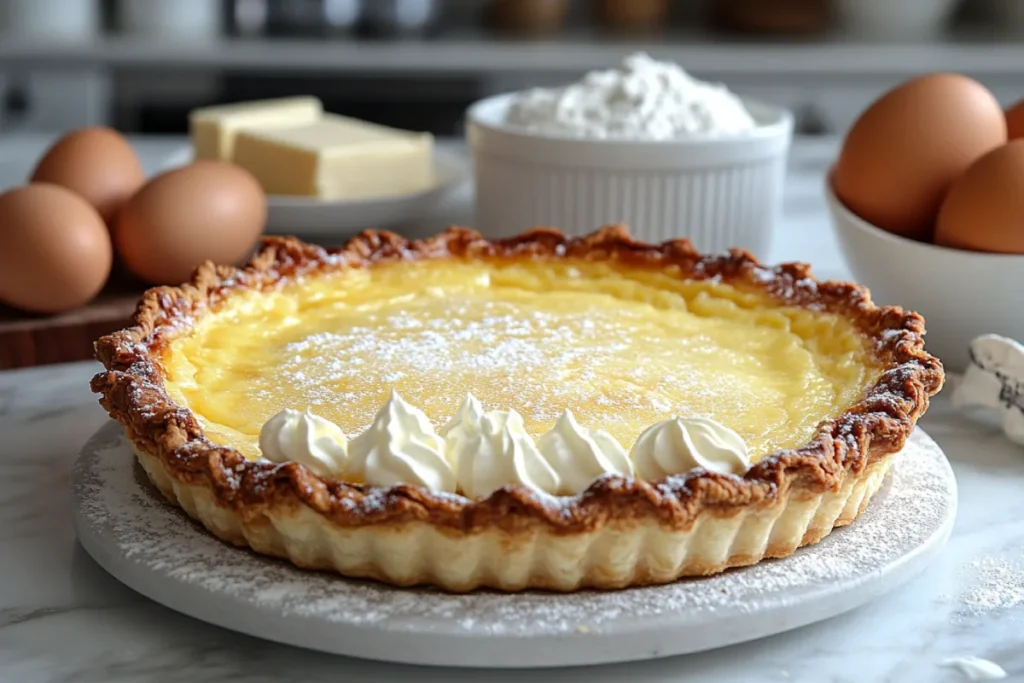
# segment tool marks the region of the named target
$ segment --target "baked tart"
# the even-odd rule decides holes
[[[447,590],[614,589],[709,574],[789,554],[854,521],[865,508],[945,377],[940,362],[924,350],[922,317],[897,307],[878,307],[857,284],[815,281],[802,263],[766,268],[744,251],[705,257],[683,239],[656,245],[634,241],[620,225],[577,239],[545,227],[496,242],[459,227],[422,241],[409,241],[388,232],[365,232],[338,249],[325,249],[288,238],[268,238],[245,268],[203,264],[187,285],[152,289],[142,297],[131,327],[98,340],[96,354],[106,369],[91,381],[109,415],[122,424],[141,465],[161,492],[222,540],[313,569],[407,586],[427,583]]]

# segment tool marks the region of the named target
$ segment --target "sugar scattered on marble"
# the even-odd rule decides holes
[[[799,551],[785,560],[769,561],[708,578],[685,580],[665,586],[606,592],[584,591],[566,595],[530,592],[510,595],[484,591],[459,596],[431,590],[401,590],[370,582],[347,580],[330,574],[304,572],[286,563],[229,546],[186,520],[182,512],[165,502],[150,486],[114,428],[103,431],[87,448],[98,452],[78,495],[86,520],[108,531],[123,554],[188,587],[211,591],[276,612],[354,625],[387,624],[389,629],[421,629],[424,620],[448,622],[463,631],[479,634],[572,635],[582,627],[595,633],[619,620],[647,619],[663,615],[701,612],[742,613],[764,608],[766,602],[792,600],[793,591],[828,590],[833,584],[876,571],[880,562],[891,561],[917,546],[924,534],[934,530],[949,513],[948,489],[925,462],[941,457],[930,443],[913,438],[906,452],[899,456],[891,484],[887,482],[857,524],[834,532],[817,546]],[[1007,573],[999,564],[986,569],[994,580]],[[385,498],[379,497],[370,503],[381,506]]]
[[[961,578],[968,587],[959,595],[958,600],[967,614],[978,615],[990,612],[1007,610],[1024,604],[1024,557],[1010,558],[1003,556],[985,556],[971,561],[961,569]]]

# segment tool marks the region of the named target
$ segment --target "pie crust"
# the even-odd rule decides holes
[[[634,241],[624,226],[609,226],[587,237],[571,238],[554,229],[538,228],[508,240],[490,241],[467,229],[453,228],[431,239],[411,242],[388,232],[365,232],[339,249],[328,250],[289,238],[268,238],[244,269],[203,264],[188,285],[150,289],[140,302],[131,327],[98,340],[95,353],[106,369],[91,381],[109,415],[122,424],[138,458],[156,487],[219,538],[305,567],[405,586],[428,584],[455,592],[487,587],[510,591],[530,588],[569,591],[585,588],[615,589],[710,574],[791,553],[828,535],[834,527],[853,523],[879,488],[894,459],[945,378],[940,362],[923,349],[924,319],[898,307],[876,307],[865,288],[844,282],[817,282],[805,264],[785,264],[769,270],[741,249],[719,256],[702,256],[684,239],[653,245]],[[211,442],[193,413],[173,400],[166,389],[163,356],[170,342],[236,292],[272,288],[315,274],[386,262],[473,256],[510,259],[563,258],[618,261],[639,268],[674,268],[683,279],[713,279],[760,292],[779,303],[844,316],[869,340],[883,372],[861,398],[838,417],[822,421],[808,445],[763,456],[743,477],[696,471],[653,483],[613,475],[597,480],[585,493],[567,498],[544,497],[524,488],[506,487],[479,501],[404,485],[387,489],[320,478],[300,464],[248,460],[237,450]]]

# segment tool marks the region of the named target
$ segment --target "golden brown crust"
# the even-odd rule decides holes
[[[134,326],[98,340],[96,354],[106,369],[91,381],[108,413],[123,425],[136,446],[158,456],[181,483],[206,485],[219,503],[251,521],[280,506],[305,505],[343,527],[402,524],[416,519],[459,534],[494,527],[511,532],[541,525],[554,532],[570,534],[638,519],[656,519],[666,529],[688,529],[701,512],[727,517],[751,506],[768,506],[799,488],[812,495],[836,490],[849,474],[860,475],[869,463],[901,449],[917,421],[945,380],[941,363],[923,349],[924,320],[914,312],[872,304],[866,288],[844,282],[817,282],[805,264],[785,264],[769,270],[742,249],[718,256],[701,256],[686,239],[652,245],[633,240],[624,226],[609,226],[591,235],[573,239],[554,229],[538,228],[508,240],[490,241],[465,228],[452,228],[428,240],[411,242],[391,233],[366,231],[338,249],[329,250],[288,238],[266,238],[254,259],[242,269],[203,264],[188,285],[154,288],[144,295],[134,317]],[[163,348],[235,291],[272,288],[307,274],[368,266],[385,261],[443,258],[449,255],[512,259],[546,257],[620,261],[642,267],[677,268],[680,278],[717,279],[741,288],[758,290],[785,304],[840,314],[850,319],[875,345],[874,350],[885,371],[863,398],[836,419],[823,421],[809,445],[765,457],[741,477],[699,471],[653,483],[613,476],[598,480],[586,492],[555,504],[523,488],[509,487],[477,501],[407,486],[384,489],[319,478],[302,465],[247,461],[238,451],[209,442],[193,413],[173,401],[164,388]]]

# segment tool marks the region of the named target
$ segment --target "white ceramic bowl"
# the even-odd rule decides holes
[[[958,0],[834,0],[834,7],[842,28],[849,32],[866,38],[889,39],[921,39],[935,36],[944,30],[956,5]],[[1018,0],[1009,0],[1011,5]]]
[[[925,316],[927,330],[926,343],[928,350],[942,360],[948,370],[961,371],[967,367],[969,343],[978,335],[993,333],[1024,341],[1024,256],[980,253],[947,248],[899,237],[874,226],[856,216],[836,198],[830,182],[826,182],[826,193],[836,232],[846,261],[856,279],[869,288],[876,303],[901,306]]]
[[[163,0],[121,0],[118,4],[121,31],[128,34],[153,39],[198,40],[214,38],[220,34],[222,22],[221,3],[216,3],[209,0],[177,0],[170,2]]]
[[[654,242],[687,236],[700,251],[715,252],[739,246],[763,256],[768,250],[781,208],[787,154],[792,136],[793,118],[786,110],[748,101],[746,106],[760,125],[752,132],[738,136],[709,136],[669,141],[598,140],[536,134],[504,123],[512,93],[484,99],[469,108],[467,132],[474,163],[476,190],[476,228],[490,237],[510,236],[535,225],[555,226],[571,234],[586,234],[605,224],[625,222],[637,238]]]

